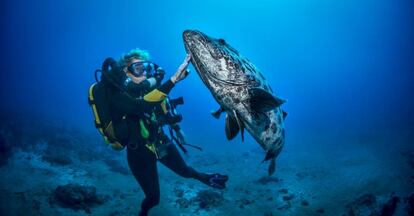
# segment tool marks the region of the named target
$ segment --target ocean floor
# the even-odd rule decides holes
[[[276,172],[272,177],[267,176],[267,164],[260,164],[265,154],[255,143],[240,143],[244,150],[220,152],[209,149],[203,152],[192,150],[185,158],[188,163],[199,171],[227,173],[230,179],[225,190],[212,189],[194,180],[180,177],[159,163],[161,194],[161,203],[150,212],[151,216],[172,215],[227,215],[242,216],[261,215],[265,216],[292,215],[414,215],[414,152],[406,148],[395,148],[396,144],[388,145],[377,140],[342,141],[341,143],[327,140],[322,145],[315,139],[304,139],[297,141],[287,142],[286,147],[278,159]],[[127,166],[125,152],[115,152],[105,146],[97,135],[86,135],[81,132],[64,129],[57,129],[53,132],[43,133],[36,132],[24,139],[9,131],[3,127],[1,140],[3,161],[0,170],[0,215],[105,215],[109,216],[126,215],[137,215],[143,194]],[[11,148],[13,141],[21,143]],[[224,140],[222,145],[231,145]]]

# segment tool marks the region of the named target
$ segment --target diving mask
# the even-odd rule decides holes
[[[155,64],[149,61],[140,61],[142,62],[137,62],[133,63],[129,66],[128,67],[128,71],[133,75],[137,77],[138,77],[142,75],[152,74],[156,67]]]

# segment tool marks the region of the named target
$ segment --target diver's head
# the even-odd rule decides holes
[[[150,61],[149,63],[150,56],[148,52],[149,51],[142,50],[138,48],[131,50],[123,55],[122,56],[118,62],[123,68],[123,70],[130,79],[134,82],[138,84],[147,79],[147,71],[151,69],[148,67],[154,67],[154,66]]]

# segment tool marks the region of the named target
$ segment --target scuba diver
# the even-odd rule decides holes
[[[107,95],[113,127],[117,138],[122,146],[127,146],[127,160],[131,171],[144,192],[145,196],[141,204],[140,216],[147,215],[150,209],[160,203],[160,190],[157,166],[157,160],[177,174],[185,178],[193,178],[213,188],[224,189],[229,176],[216,173],[212,174],[199,172],[186,164],[173,141],[183,144],[185,142],[183,133],[178,124],[181,119],[180,115],[171,114],[174,107],[173,100],[169,100],[168,94],[175,85],[187,77],[188,73],[187,67],[192,56],[188,55],[173,76],[161,85],[165,73],[161,67],[150,61],[148,52],[138,49],[134,49],[123,55],[117,63],[119,69],[117,79],[120,86],[109,88]],[[163,126],[170,126],[170,138],[164,131]]]

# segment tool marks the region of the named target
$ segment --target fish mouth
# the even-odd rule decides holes
[[[195,52],[194,48],[191,47],[195,47],[196,43],[200,43],[204,45],[208,42],[208,36],[201,32],[197,30],[185,30],[183,33],[183,39],[185,47],[186,52],[193,55],[194,57]]]
[[[236,86],[244,86],[248,84],[246,82],[242,82],[235,80],[228,80],[225,78],[220,77],[212,71],[209,70],[208,63],[204,62],[202,58],[204,57],[200,55],[200,47],[204,47],[209,53],[211,58],[215,61],[219,61],[219,55],[222,55],[222,52],[220,50],[220,54],[217,54],[219,48],[212,48],[216,46],[215,39],[197,30],[185,30],[183,33],[183,39],[186,52],[192,56],[191,61],[197,72],[205,84],[208,86],[208,81],[210,81],[227,85]],[[211,51],[215,49],[215,52]]]
[[[183,39],[186,52],[192,56],[191,61],[193,65],[203,81],[206,82],[207,80],[206,74],[208,73],[206,67],[200,59],[192,48],[196,41],[199,41],[204,44],[207,40],[207,36],[203,33],[199,31],[195,30],[185,30],[183,33]]]

